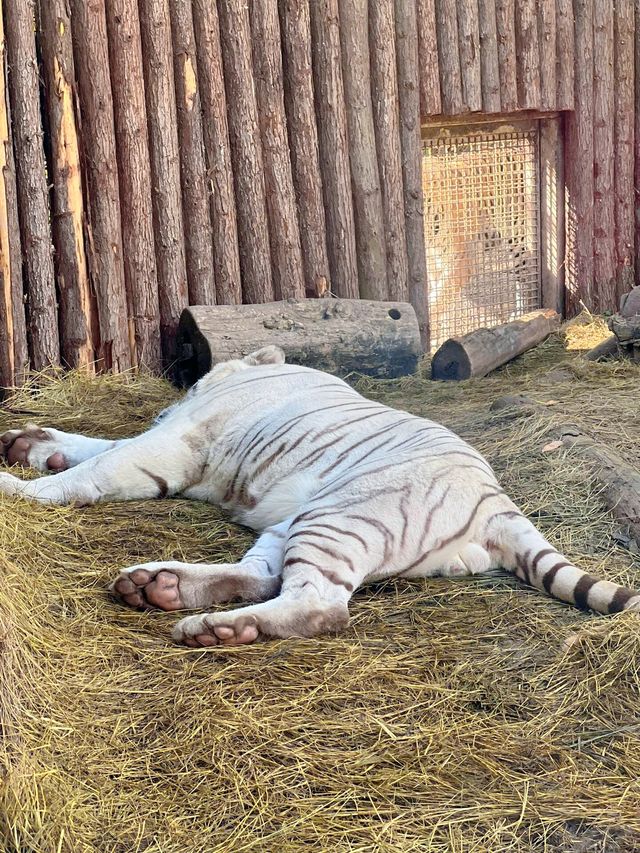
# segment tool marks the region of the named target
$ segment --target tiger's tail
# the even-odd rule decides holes
[[[519,579],[557,599],[573,604],[582,609],[589,609],[602,614],[612,614],[627,610],[640,610],[640,591],[629,589],[612,582],[593,576],[572,564],[569,560],[554,548],[525,516],[515,509],[494,514],[487,526],[487,539],[485,546],[495,563],[514,573]]]

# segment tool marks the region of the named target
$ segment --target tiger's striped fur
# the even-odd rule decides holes
[[[6,459],[57,473],[28,482],[0,473],[0,491],[50,502],[87,504],[107,500],[129,500],[178,495],[219,504],[238,522],[262,533],[238,565],[192,565],[177,563],[151,563],[124,569],[114,583],[113,592],[132,607],[203,608],[235,599],[255,602],[238,610],[192,615],[176,624],[175,638],[191,646],[251,642],[259,636],[309,636],[346,625],[348,601],[358,586],[392,576],[412,577],[475,574],[499,565],[515,573],[521,580],[561,600],[606,614],[640,606],[640,594],[582,572],[552,547],[503,491],[486,459],[464,441],[440,424],[367,400],[340,379],[306,368],[285,364],[281,350],[270,346],[242,360],[219,364],[142,436],[114,442],[30,427],[3,435]]]

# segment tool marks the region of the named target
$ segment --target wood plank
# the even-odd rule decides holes
[[[434,116],[440,114],[442,109],[436,24],[435,0],[417,0],[417,11],[419,50],[420,87],[421,113],[422,117]]]
[[[500,88],[500,74],[495,0],[479,0],[478,6],[479,10],[479,23],[482,99],[482,108],[484,113],[497,113],[501,111]]]
[[[617,0],[616,5],[614,42],[615,143],[614,184],[615,208],[616,292],[617,302],[634,284],[634,140],[634,4],[633,0]]]
[[[536,0],[519,0],[515,5],[516,35],[516,59],[518,94],[518,108],[530,110],[539,109],[541,105],[540,82],[540,56],[536,7]]]
[[[498,53],[501,107],[502,112],[509,113],[518,109],[518,99],[516,53],[515,8],[515,0],[496,0],[496,22],[498,45]]]
[[[541,270],[542,306],[553,310],[562,316],[564,312],[565,236],[565,183],[562,130],[560,119],[547,119],[540,122],[540,153],[541,173],[540,177],[541,207],[540,227],[541,237]]]
[[[401,142],[400,141],[394,11],[394,0],[377,0],[370,7],[371,79],[372,83],[374,120],[384,215],[384,233],[386,249],[386,263],[390,300],[408,301],[408,266],[405,229]]]
[[[556,0],[537,0],[538,36],[539,45],[540,83],[540,109],[544,111],[556,110],[557,92],[556,67]]]
[[[440,88],[442,104],[442,114],[450,116],[461,114],[465,109],[462,86],[456,0],[435,0],[436,28],[439,62]]]
[[[556,0],[556,77],[557,89],[556,110],[572,110],[574,106],[574,68],[575,64],[574,45],[574,19],[573,0]]]
[[[458,34],[462,87],[462,96],[466,112],[479,112],[482,108],[481,67],[480,56],[480,41],[478,0],[457,0],[457,12]]]

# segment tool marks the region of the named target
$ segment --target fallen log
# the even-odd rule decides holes
[[[482,377],[545,340],[551,332],[558,328],[560,321],[559,315],[551,309],[542,309],[525,315],[514,321],[492,328],[481,328],[460,337],[448,339],[437,351],[432,360],[432,380],[462,380],[474,377]]]
[[[627,533],[640,545],[640,471],[634,467],[618,452],[597,441],[574,424],[564,424],[551,429],[548,436],[555,440],[554,444],[547,446],[549,450],[563,448],[570,451],[571,455],[583,461],[602,490],[601,494],[607,506],[617,520],[621,522]],[[491,406],[491,412],[513,412],[524,416],[539,415],[548,412],[546,407],[524,396],[512,396],[497,399]]]
[[[612,334],[591,349],[585,354],[585,358],[590,361],[596,361],[603,360],[610,357],[616,357],[619,353],[618,340],[615,334]]]
[[[293,299],[265,304],[202,306],[191,306],[182,312],[177,335],[177,358],[174,380],[179,386],[190,386],[219,362],[242,357],[263,346],[276,345],[283,349],[288,362],[315,368],[342,376],[354,372],[380,378],[394,378],[415,372],[422,351],[418,323],[413,307],[407,303],[348,300],[326,298],[300,301]]]

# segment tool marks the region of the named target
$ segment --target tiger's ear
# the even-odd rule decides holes
[[[274,345],[270,345],[262,348],[248,355],[243,359],[246,364],[250,366],[269,365],[285,364],[285,355],[282,349]]]

